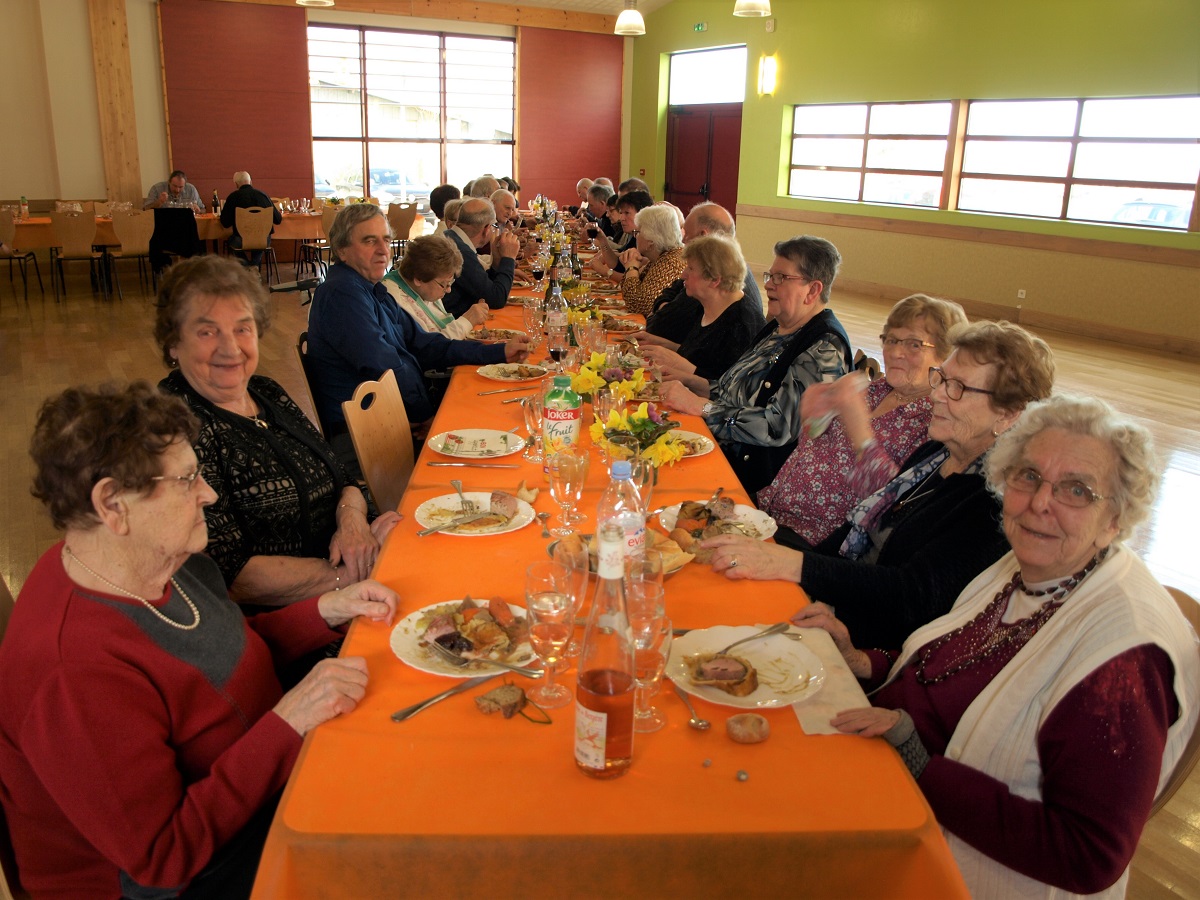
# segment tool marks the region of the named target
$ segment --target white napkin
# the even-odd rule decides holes
[[[803,634],[803,644],[819,658],[825,668],[825,681],[821,689],[812,697],[797,703],[793,707],[803,731],[809,735],[841,733],[829,725],[829,720],[838,712],[847,709],[865,707],[870,705],[856,678],[850,671],[829,634],[820,628],[794,628],[790,631]]]

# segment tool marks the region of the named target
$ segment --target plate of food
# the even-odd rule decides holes
[[[484,327],[473,331],[467,334],[463,339],[486,343],[504,343],[519,336],[524,336],[525,332],[513,329],[499,328],[488,328]]]
[[[428,446],[436,452],[447,456],[467,458],[484,458],[508,456],[523,451],[526,441],[510,432],[488,429],[465,428],[444,432],[427,439]]]
[[[605,282],[599,283],[591,289],[591,293],[598,294],[611,295],[619,293],[621,290],[620,286]]]
[[[661,397],[662,383],[651,381],[643,384],[642,388],[638,390],[633,398],[635,402],[647,401],[656,403],[661,401]],[[650,372],[643,373],[648,376]],[[676,435],[680,432],[674,432]]]
[[[687,632],[673,641],[665,673],[685,692],[720,705],[748,709],[774,708],[790,705],[810,698],[822,688],[826,677],[824,668],[818,657],[801,642],[780,634],[743,644],[726,654],[717,653],[732,643],[761,631],[761,626],[719,626]]]
[[[521,382],[538,380],[545,376],[548,370],[542,366],[523,363],[486,364],[477,369],[478,374],[490,380],[505,382]]]
[[[694,554],[699,562],[706,564],[711,561],[712,551],[703,549],[698,546],[703,539],[721,534],[740,534],[760,540],[769,539],[778,530],[775,521],[765,513],[752,507],[735,503],[728,498],[722,497],[713,502],[689,501],[666,508],[659,515],[659,524],[684,551]]]
[[[503,491],[483,492],[467,492],[462,495],[464,499],[474,504],[477,511],[487,513],[474,521],[444,529],[439,534],[465,536],[477,536],[502,534],[518,530],[528,525],[536,517],[533,508],[529,503]],[[415,511],[414,516],[420,528],[433,528],[464,517],[462,502],[457,494],[447,494],[422,502]]]
[[[695,557],[691,554],[683,552],[675,541],[652,529],[646,529],[647,543],[648,548],[659,552],[663,555],[664,576],[669,576],[679,571]],[[577,547],[581,545],[586,546],[589,556],[589,572],[596,573],[598,564],[598,543],[594,534],[573,534],[558,540],[551,541],[547,546],[547,554],[553,558],[557,547],[563,541],[568,542]]]
[[[491,659],[524,666],[535,659],[529,642],[525,608],[496,599],[485,601],[468,598],[430,605],[411,613],[395,625],[390,636],[391,649],[401,661],[416,669],[433,674],[457,678],[467,678],[498,670],[486,664],[482,660]],[[430,644],[434,641],[466,659],[481,660],[461,667],[444,660]]]
[[[715,449],[715,442],[706,436],[693,432],[677,429],[670,432],[671,436],[683,442],[685,446],[685,458],[706,455]]]
[[[606,331],[611,333],[626,334],[642,331],[645,327],[637,321],[605,315],[602,317],[601,321]]]

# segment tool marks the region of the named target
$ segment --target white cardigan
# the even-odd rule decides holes
[[[1154,643],[1168,654],[1174,667],[1174,689],[1180,716],[1169,729],[1159,781],[1161,792],[1196,725],[1200,671],[1197,637],[1171,597],[1134,553],[1117,543],[1107,557],[1069,596],[1061,607],[965,710],[944,755],[1008,783],[1014,795],[1039,801],[1041,777],[1036,741],[1041,725],[1073,687],[1106,661],[1136,646]],[[974,898],[1050,898],[1054,899],[1080,896],[1021,875],[947,832],[946,838]],[[965,587],[950,612],[909,636],[889,678],[894,678],[921,647],[973,619],[1011,578],[1019,566],[1011,551]],[[1123,898],[1128,870],[1112,887],[1091,897]]]

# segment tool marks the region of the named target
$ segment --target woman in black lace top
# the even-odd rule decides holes
[[[349,480],[319,433],[276,381],[254,374],[258,359],[258,338],[268,322],[267,296],[256,276],[237,264],[217,257],[195,257],[173,267],[160,286],[155,334],[168,365],[178,368],[159,384],[163,391],[181,396],[202,422],[196,450],[206,480],[218,494],[217,502],[205,510],[210,540],[208,552],[221,568],[232,597],[240,602],[273,605],[283,604],[365,578],[373,565],[380,544],[399,518],[391,511],[369,524],[365,496]]]

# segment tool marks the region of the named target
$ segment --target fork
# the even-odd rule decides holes
[[[529,678],[536,679],[541,678],[544,673],[539,669],[530,668],[488,658],[467,659],[457,654],[435,641],[430,641],[429,644],[443,660],[459,668],[465,668],[473,662],[477,662],[485,664],[504,668]]]
[[[463,490],[463,486],[461,480],[453,478],[450,482],[451,486],[455,489],[459,496],[463,514],[469,515],[475,513],[477,510],[474,502],[466,499]]]

